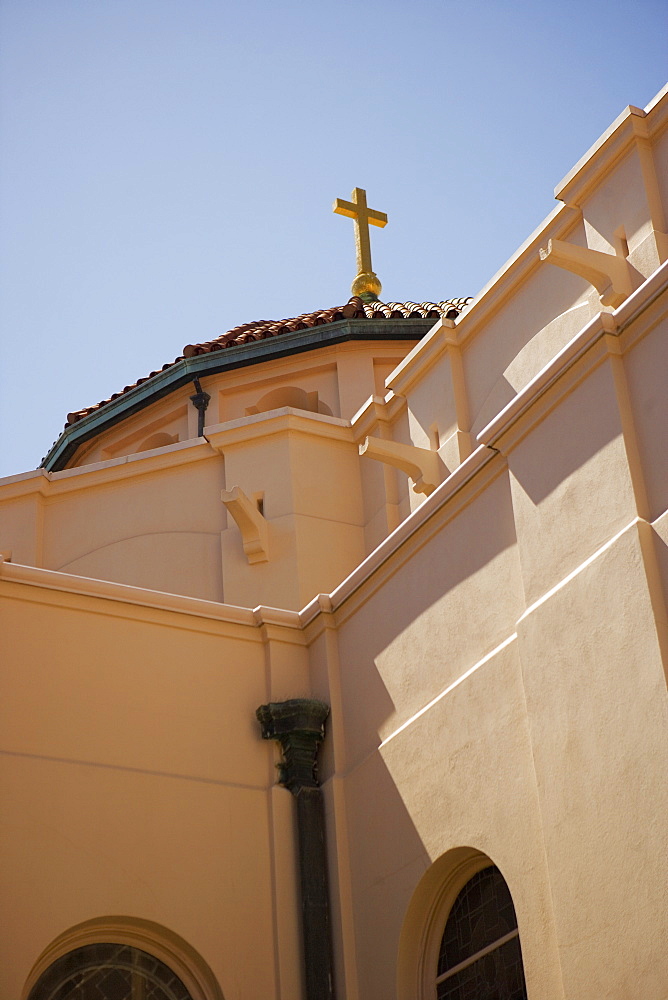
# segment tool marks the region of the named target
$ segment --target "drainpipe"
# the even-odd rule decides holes
[[[324,737],[324,725],[330,708],[322,702],[310,699],[296,699],[259,706],[256,713],[264,739],[277,740],[281,746],[284,761],[279,765],[279,782],[296,797],[302,913],[302,929],[305,966],[306,1000],[334,1000],[332,954],[323,796],[317,780],[317,750]]]
[[[197,437],[201,438],[203,434],[205,422],[205,413],[211,398],[209,394],[202,390],[199,378],[195,377],[193,381],[196,391],[196,393],[189,398],[198,411],[198,432]]]

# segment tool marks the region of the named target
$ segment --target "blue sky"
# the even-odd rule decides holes
[[[370,207],[388,212],[389,225],[372,231],[373,265],[383,283],[382,299],[437,299],[476,293],[554,206],[553,187],[628,103],[645,106],[666,81],[668,10],[663,2],[436,2],[425,0],[355,3],[176,0],[3,0],[0,10],[1,211],[3,223],[0,250],[2,476],[34,469],[59,433],[67,412],[98,401],[180,354],[184,344],[210,339],[242,321],[284,317],[345,302],[355,273],[352,223],[330,211],[335,196],[348,198],[354,186],[367,188]]]

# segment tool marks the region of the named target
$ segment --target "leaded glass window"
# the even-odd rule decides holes
[[[466,884],[457,897],[448,918],[440,947],[436,982],[437,1000],[527,1000],[516,915],[508,887],[497,867],[487,867],[479,872]]]
[[[150,954],[129,945],[100,943],[85,946],[69,952],[52,964],[40,978],[30,993],[29,1000],[191,1000],[190,994],[179,977],[162,962]]]

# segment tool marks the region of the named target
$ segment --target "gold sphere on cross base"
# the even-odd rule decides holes
[[[378,297],[382,289],[382,285],[376,274],[372,272],[362,272],[357,275],[351,286],[351,291],[354,296],[361,296],[365,294],[370,294]]]

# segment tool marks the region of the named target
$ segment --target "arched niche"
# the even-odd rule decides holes
[[[439,968],[443,965],[443,953],[444,933],[456,906],[460,904],[468,887],[475,884],[485,872],[496,872],[510,899],[509,890],[502,874],[488,856],[473,848],[461,847],[448,852],[431,865],[418,884],[406,912],[400,937],[397,970],[397,1000],[436,1000]],[[518,933],[515,929],[514,936],[519,941]],[[506,938],[513,939],[509,933]]]
[[[285,407],[332,415],[331,407],[319,400],[318,391],[307,392],[298,386],[285,386],[271,390],[260,398],[255,405],[247,408],[246,414],[251,415]]]
[[[75,969],[78,961],[83,966],[94,966],[97,953],[102,956],[107,946],[118,946],[121,967],[128,965],[125,948],[139,953],[137,968],[141,971],[143,954],[155,962],[143,961],[148,977],[164,977],[166,985],[170,980],[161,969],[173,974],[171,989],[177,1000],[183,995],[184,1000],[224,1000],[222,992],[211,969],[201,956],[181,937],[164,927],[151,921],[131,917],[113,916],[90,920],[74,926],[54,940],[42,953],[31,970],[23,990],[21,1000],[43,1000],[43,985],[67,976],[68,965]]]
[[[173,444],[178,442],[178,434],[171,435],[165,432],[157,432],[144,439],[137,449],[137,453],[158,448]]]

